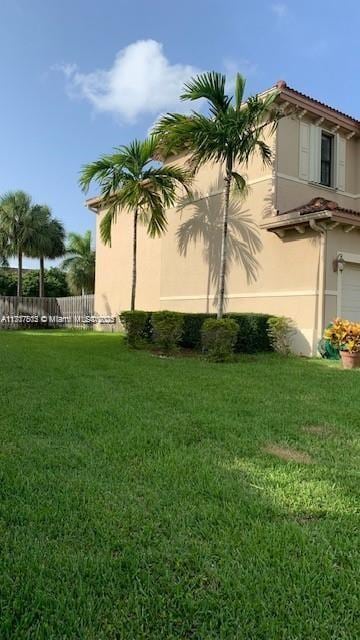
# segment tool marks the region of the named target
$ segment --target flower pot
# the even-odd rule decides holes
[[[351,369],[360,368],[360,352],[341,351],[341,357],[344,370],[345,369]]]

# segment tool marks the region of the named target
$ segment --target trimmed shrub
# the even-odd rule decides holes
[[[243,313],[230,313],[224,315],[224,318],[231,318],[237,323],[239,329],[235,346],[235,352],[244,353],[251,353],[271,351],[272,348],[268,334],[268,328],[267,321],[271,317],[267,314]],[[184,330],[180,345],[185,348],[200,349],[201,345],[201,330],[204,322],[209,318],[216,318],[216,314],[196,313],[184,313]]]
[[[230,313],[225,316],[232,319],[238,324],[238,334],[235,347],[235,351],[241,353],[253,353],[271,351],[272,348],[268,334],[268,320],[271,316],[267,314],[245,313]]]
[[[238,330],[238,325],[234,319],[228,318],[217,319],[215,318],[208,318],[203,324],[201,332],[202,340],[202,346],[208,358],[214,361],[221,362],[232,359],[237,338]]]
[[[120,320],[125,329],[128,343],[132,348],[141,348],[145,343],[150,341],[151,337],[151,314],[150,312],[134,310],[136,311],[123,311],[120,315]]]
[[[155,312],[135,311],[127,311],[120,314],[120,319],[128,335],[129,345],[136,347],[140,347],[146,343],[155,342],[156,346],[164,350],[174,350],[177,346],[188,349],[201,349],[202,343],[202,328],[205,321],[209,319],[216,319],[216,314],[200,313],[183,313],[168,311]],[[274,350],[273,349],[268,332],[268,321],[271,316],[267,314],[243,313],[226,313],[223,319],[232,319],[237,323],[238,331],[234,351],[240,353],[254,353]],[[175,343],[170,337],[171,346],[167,347],[167,337],[163,343],[163,321],[164,317],[176,324],[175,320],[180,318],[181,332],[180,338],[176,337]],[[154,321],[157,322],[157,318],[160,318],[161,329],[158,330],[159,340],[154,336]],[[171,332],[170,324],[167,330]]]
[[[183,334],[181,340],[181,347],[191,349],[201,349],[201,332],[202,326],[205,320],[209,318],[216,318],[215,314],[197,313],[183,313],[184,321],[184,327]]]
[[[288,355],[290,352],[290,340],[295,331],[293,320],[283,316],[278,317],[270,317],[267,322],[268,326],[268,333],[271,345],[275,351],[283,355]]]
[[[178,348],[183,334],[184,324],[184,316],[180,313],[169,311],[160,311],[152,313],[151,319],[153,332],[153,341],[156,347],[167,353],[175,352]]]

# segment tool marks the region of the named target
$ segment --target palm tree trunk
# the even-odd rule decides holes
[[[226,280],[227,252],[228,215],[229,209],[230,192],[232,176],[230,170],[228,169],[226,174],[225,181],[224,203],[223,216],[222,240],[221,244],[220,275],[219,292],[218,305],[217,318],[221,319],[223,315],[224,311],[225,282]]]
[[[20,247],[18,250],[18,271],[17,290],[17,296],[22,296],[22,250]]]
[[[40,258],[39,281],[39,297],[44,297],[44,258],[42,255]]]
[[[133,230],[133,259],[132,278],[131,301],[131,311],[135,310],[136,287],[137,269],[137,230],[138,212],[136,209],[134,213]]]

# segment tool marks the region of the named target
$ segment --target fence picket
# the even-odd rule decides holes
[[[22,323],[8,322],[7,319],[16,316],[39,316],[39,321],[38,325],[41,329],[41,317],[44,316],[50,317],[56,321],[49,321],[48,326],[92,329],[93,325],[83,321],[86,316],[94,316],[94,295],[86,295],[82,296],[74,296],[54,298],[25,297],[11,296],[0,296],[0,329],[17,329],[33,327],[35,323]],[[70,321],[65,323],[56,320],[61,317],[69,317]]]

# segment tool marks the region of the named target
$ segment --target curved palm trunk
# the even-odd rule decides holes
[[[137,271],[137,229],[138,213],[137,209],[134,213],[133,228],[133,259],[132,278],[131,301],[131,311],[135,310],[136,287]]]
[[[44,297],[44,258],[42,255],[40,258],[39,281],[39,297]]]
[[[217,319],[221,319],[223,315],[224,311],[225,282],[226,280],[227,252],[228,217],[230,196],[231,180],[232,180],[231,169],[228,168],[225,179],[224,205],[223,216],[223,223],[221,247],[220,270],[219,296],[218,301]]]
[[[22,250],[20,247],[18,250],[18,270],[17,289],[17,296],[22,296]]]

